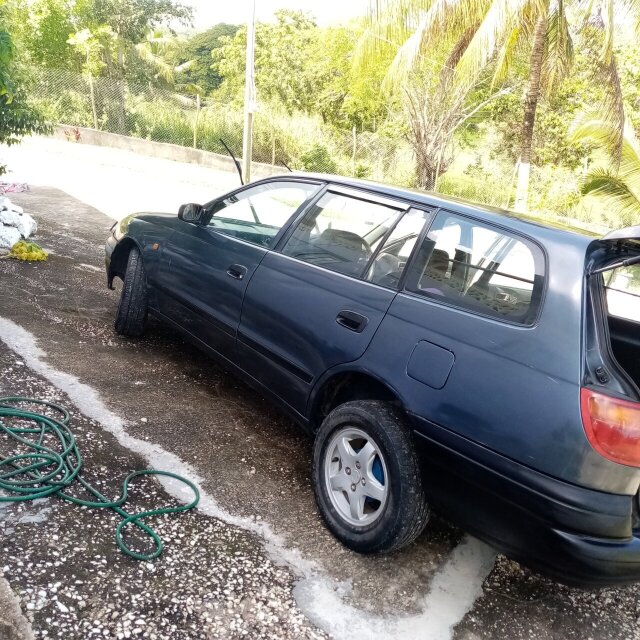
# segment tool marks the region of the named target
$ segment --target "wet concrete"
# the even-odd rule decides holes
[[[74,375],[97,390],[113,412],[126,419],[129,434],[160,445],[192,465],[204,479],[203,486],[228,512],[269,524],[290,545],[337,583],[349,585],[346,600],[366,612],[387,615],[418,614],[433,579],[461,540],[462,532],[435,516],[420,539],[405,550],[388,556],[372,557],[358,556],[338,544],[323,526],[315,508],[310,484],[311,442],[267,402],[170,331],[153,322],[140,341],[116,337],[112,327],[118,295],[106,289],[102,265],[102,246],[111,221],[95,210],[52,188],[34,188],[31,193],[17,195],[12,199],[37,218],[40,225],[39,241],[53,253],[47,262],[33,265],[0,260],[0,314],[35,334],[51,366]],[[585,592],[564,588],[501,558],[485,583],[483,594],[454,632],[457,638],[640,638],[638,587]]]

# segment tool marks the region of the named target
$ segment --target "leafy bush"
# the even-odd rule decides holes
[[[337,173],[337,164],[334,160],[326,147],[316,143],[309,150],[302,154],[300,160],[305,171],[325,173]]]

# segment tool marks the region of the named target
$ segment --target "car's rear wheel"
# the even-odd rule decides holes
[[[361,553],[376,553],[393,551],[413,541],[422,531],[428,520],[429,510],[423,488],[420,470],[410,431],[400,411],[385,401],[350,401],[337,407],[326,417],[317,433],[314,446],[313,484],[320,513],[333,534],[348,547]]]
[[[115,329],[120,335],[135,337],[142,335],[144,331],[147,315],[147,288],[146,275],[141,255],[138,249],[134,247],[130,251],[128,258],[126,272],[124,277],[122,290],[115,320]]]

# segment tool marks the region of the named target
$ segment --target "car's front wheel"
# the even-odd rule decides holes
[[[428,520],[429,510],[423,488],[419,466],[410,431],[400,411],[385,401],[350,401],[337,407],[326,417],[316,435],[314,450],[313,483],[319,510],[328,527],[336,537],[348,547],[362,553],[377,553],[393,551],[413,541],[423,530]]]
[[[138,249],[134,247],[130,251],[128,258],[126,272],[124,277],[122,290],[115,320],[115,329],[119,334],[132,337],[140,336],[144,331],[147,315],[147,288],[146,275],[141,254]]]

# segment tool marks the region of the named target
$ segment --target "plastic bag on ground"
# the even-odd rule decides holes
[[[9,249],[15,244],[21,240],[21,235],[17,228],[0,224],[0,248],[4,248]]]
[[[2,225],[16,228],[19,232],[22,238],[26,239],[37,231],[37,222],[28,214],[24,213],[23,209],[17,205],[13,204],[8,198],[0,196],[0,225]]]

